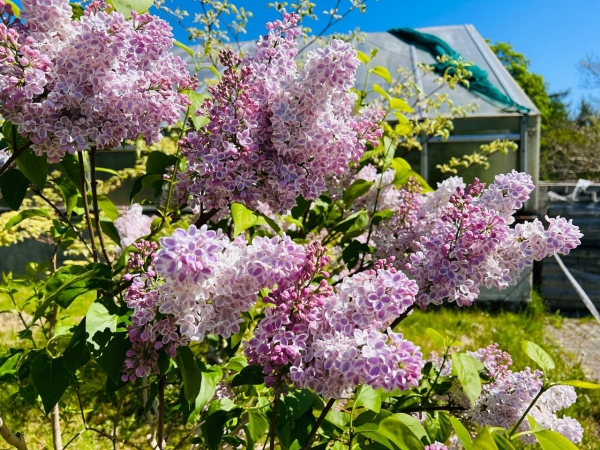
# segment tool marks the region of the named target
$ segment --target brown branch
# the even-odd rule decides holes
[[[2,175],[12,164],[28,147],[29,146],[26,146],[19,149],[16,149],[5,163],[0,169],[0,175]]]
[[[413,310],[415,306],[414,304],[407,308],[407,310],[394,320],[390,326],[392,330],[409,315],[412,310]]]
[[[24,435],[20,433],[14,434],[11,431],[8,427],[0,416],[0,435],[6,443],[19,450],[27,450],[27,446],[24,439]]]
[[[321,424],[331,409],[336,400],[337,399],[331,398],[328,402],[322,411],[319,417],[314,425],[301,450],[308,450],[311,446],[316,436],[316,434]]]

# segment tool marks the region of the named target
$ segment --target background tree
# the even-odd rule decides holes
[[[548,84],[541,75],[529,71],[530,60],[513,48],[512,44],[504,42],[489,45],[505,67],[540,111],[542,124],[541,135],[541,143],[540,170],[542,179],[551,180],[576,180],[580,178],[600,180],[600,120],[597,111],[591,102],[582,100],[576,111],[570,116],[568,102],[566,101],[569,91],[551,93]],[[585,84],[590,87],[600,87],[600,60],[596,57],[584,60],[579,64]]]

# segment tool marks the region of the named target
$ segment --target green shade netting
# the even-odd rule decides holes
[[[455,65],[452,61],[458,61],[461,57],[460,53],[456,52],[448,43],[434,35],[419,32],[410,28],[400,28],[387,31],[405,42],[429,53],[436,59],[440,56],[447,56],[449,61],[432,64],[434,69],[437,73],[444,74],[449,68],[451,74]],[[472,74],[469,80],[469,90],[493,104],[504,111],[510,112],[529,113],[530,109],[515,102],[509,97],[496,88],[489,80],[487,72],[476,65],[472,65],[467,68]]]

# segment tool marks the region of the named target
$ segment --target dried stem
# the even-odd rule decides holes
[[[4,422],[0,415],[0,435],[6,443],[19,450],[27,450],[27,446],[24,439],[24,435],[20,433],[14,434],[11,431],[8,427]]]
[[[83,152],[79,151],[78,156],[80,167],[80,179],[82,191],[82,196],[85,216],[89,234],[90,236],[90,241],[92,250],[92,254],[94,262],[98,262],[98,255],[95,242],[92,222],[91,219],[87,195],[87,183],[85,175],[85,166],[83,156]]]

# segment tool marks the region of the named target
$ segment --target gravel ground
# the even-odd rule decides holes
[[[583,370],[590,380],[600,381],[600,324],[594,320],[590,319],[580,319],[566,318],[562,320],[562,325],[559,329],[551,325],[547,326],[548,337],[558,345],[576,362],[580,362]]]

